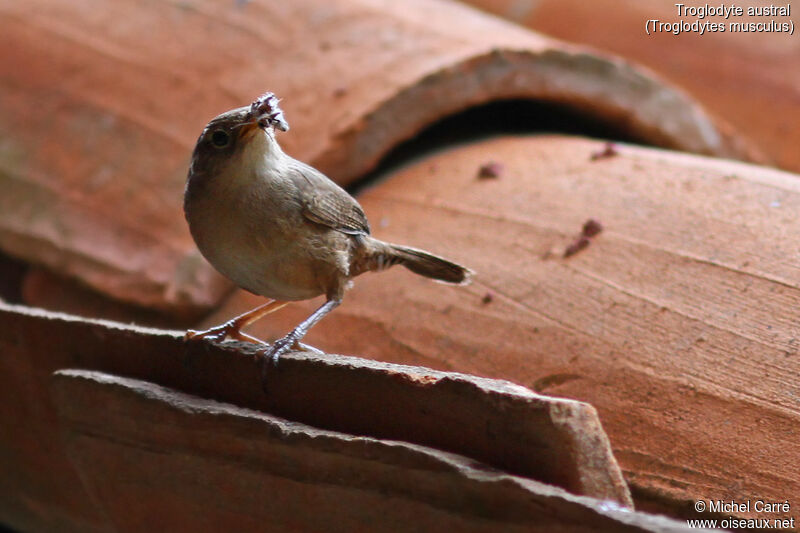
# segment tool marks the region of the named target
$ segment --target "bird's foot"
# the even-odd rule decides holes
[[[187,330],[183,340],[188,341],[197,341],[205,339],[218,342],[223,341],[228,338],[244,342],[259,344],[265,344],[263,341],[242,332],[239,324],[232,320],[220,325],[203,331]]]
[[[184,341],[188,342],[191,341],[199,341],[205,339],[216,341],[222,341],[227,335],[227,331],[224,330],[224,325],[201,331],[191,330],[187,330],[184,336]]]
[[[263,357],[264,363],[272,366],[277,367],[280,356],[298,344],[296,340],[291,334],[273,342],[271,346],[263,351]]]
[[[274,367],[278,365],[279,358],[284,353],[290,350],[307,352],[317,354],[323,354],[324,352],[312,346],[302,343],[297,340],[290,334],[285,337],[277,340],[271,345],[265,343],[265,348],[259,351],[264,362]]]
[[[261,381],[264,392],[268,392],[268,386],[267,386],[270,369],[277,367],[280,355],[289,350],[297,341],[289,336],[276,340],[273,344],[257,351],[261,358]]]
[[[267,376],[270,368],[276,368],[281,355],[290,350],[303,351],[318,354],[323,354],[324,352],[312,346],[302,343],[295,339],[293,335],[289,334],[287,336],[277,340],[271,345],[267,345],[258,351],[257,356],[261,358],[262,372],[262,386],[266,392]]]

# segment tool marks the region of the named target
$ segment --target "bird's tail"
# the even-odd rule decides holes
[[[474,273],[467,268],[422,250],[404,246],[380,242],[372,257],[372,270],[381,270],[396,264],[400,264],[414,273],[443,282],[464,285],[469,283]]]

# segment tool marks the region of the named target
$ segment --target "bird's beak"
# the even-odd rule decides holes
[[[241,127],[241,131],[240,136],[242,138],[248,138],[260,129],[260,125],[258,120],[252,120],[247,122]]]

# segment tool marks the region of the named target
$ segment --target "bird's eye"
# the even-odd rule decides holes
[[[218,148],[223,148],[229,145],[231,140],[230,136],[226,131],[222,130],[217,130],[212,133],[211,140],[213,145]]]

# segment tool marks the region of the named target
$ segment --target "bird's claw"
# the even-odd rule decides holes
[[[262,354],[261,369],[261,378],[263,391],[267,392],[267,385],[269,369],[277,367],[280,355],[289,350],[297,341],[289,336],[277,340],[270,346],[266,347],[259,352]]]
[[[277,367],[280,356],[291,349],[296,342],[291,336],[289,336],[276,340],[273,344],[263,351],[263,360],[265,364],[269,362],[273,367]]]
[[[222,342],[229,334],[230,328],[227,323],[204,331],[187,330],[184,336],[184,342],[193,341],[197,341],[206,339],[211,341]]]
[[[268,357],[272,363],[272,366],[278,366],[278,358],[285,353],[288,352],[297,341],[288,335],[287,336],[277,340],[273,343],[271,348],[267,352],[266,357]]]
[[[268,369],[277,367],[280,355],[290,350],[301,351],[317,354],[324,354],[324,352],[312,346],[305,344],[293,339],[291,335],[275,341],[272,345],[265,343],[265,346],[257,352],[255,356],[256,360],[261,360],[262,368],[262,387],[267,390],[266,386]]]

